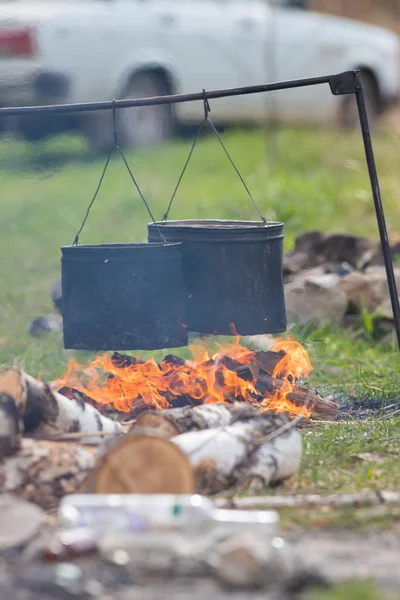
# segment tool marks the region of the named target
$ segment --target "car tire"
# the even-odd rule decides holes
[[[33,143],[41,141],[47,138],[49,134],[49,128],[44,118],[40,116],[38,117],[31,117],[22,117],[17,123],[17,131],[21,134],[23,138],[29,142]]]
[[[174,123],[172,105],[161,105],[122,109],[118,110],[116,120],[119,145],[124,149],[140,149],[152,147],[166,140],[172,135]],[[105,111],[91,116],[86,131],[91,152],[97,154],[109,151],[113,143],[113,128],[111,111]],[[152,97],[163,95],[167,95],[169,91],[166,84],[157,74],[149,73],[139,73],[132,78],[124,90],[121,99],[128,99]]]
[[[380,95],[378,85],[374,77],[371,73],[363,71],[362,76],[363,88],[367,112],[370,127],[372,130],[376,126],[382,111]],[[356,98],[354,94],[344,96],[340,114],[340,122],[343,127],[348,130],[354,130],[359,128],[360,124]]]

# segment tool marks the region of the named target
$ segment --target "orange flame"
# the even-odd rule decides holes
[[[285,351],[284,356],[276,366],[273,373],[273,378],[280,379],[283,381],[283,385],[276,391],[272,399],[267,398],[263,399],[261,411],[272,410],[279,412],[288,412],[293,415],[303,414],[306,417],[311,417],[311,412],[310,407],[304,406],[299,407],[292,402],[289,397],[293,389],[293,383],[298,380],[303,376],[309,375],[313,369],[307,352],[301,344],[293,340],[280,338],[276,340],[272,350],[276,352]]]
[[[178,405],[181,398],[194,404],[211,403],[223,403],[237,400],[260,404],[261,410],[287,411],[293,414],[303,413],[308,416],[310,412],[303,407],[296,406],[288,397],[292,389],[292,382],[309,373],[312,369],[307,353],[300,344],[287,340],[277,340],[273,349],[278,352],[283,350],[285,354],[275,369],[273,376],[283,379],[283,386],[271,397],[261,398],[252,381],[244,380],[234,369],[243,365],[249,365],[256,354],[240,345],[238,336],[235,343],[223,347],[219,345],[219,352],[211,357],[207,348],[196,346],[191,347],[193,360],[181,361],[167,357],[158,365],[153,358],[145,362],[132,358],[128,363],[123,358],[119,360],[107,354],[100,355],[87,366],[79,365],[75,359],[70,360],[65,375],[54,384],[57,389],[67,386],[85,394],[100,404],[111,405],[118,411],[129,412],[137,400],[141,399],[149,406],[160,410]]]

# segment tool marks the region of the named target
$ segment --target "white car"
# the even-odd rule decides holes
[[[344,19],[290,7],[290,0],[43,0],[15,0],[0,3],[0,106],[10,106],[95,101],[150,96],[253,85],[267,82],[330,74],[355,69],[362,69],[368,108],[372,120],[398,98],[400,85],[400,53],[398,37],[387,30]],[[332,122],[338,119],[349,125],[355,121],[355,105],[353,96],[333,97],[327,85],[301,89],[215,100],[211,104],[213,120],[218,124],[239,123],[260,123],[267,116],[287,122]],[[150,145],[170,136],[175,124],[198,123],[202,117],[202,103],[182,103],[172,107],[165,106],[121,110],[118,116],[122,140],[126,147]],[[33,141],[53,132],[74,128],[85,132],[94,148],[101,149],[108,145],[112,137],[111,114],[102,112],[66,117],[8,118],[4,125]]]

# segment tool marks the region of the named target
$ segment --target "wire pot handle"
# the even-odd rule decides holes
[[[194,151],[200,135],[203,130],[208,124],[217,138],[223,150],[244,187],[256,210],[262,222],[267,223],[266,219],[263,215],[240,172],[229,153],[213,122],[209,117],[211,110],[205,89],[203,89],[204,119],[199,126],[191,147],[189,154],[174,190],[163,218],[163,224],[167,221],[174,200]]]
[[[75,237],[73,244],[74,246],[78,245],[80,235],[84,228],[92,207],[97,198],[98,194],[100,190],[109,165],[112,157],[115,152],[119,153],[123,161],[133,183],[148,212],[150,217],[157,229],[163,243],[167,243],[165,238],[157,224],[150,208],[135,178],[124,154],[118,143],[118,134],[116,122],[116,113],[115,100],[114,98],[112,111],[113,115],[113,146],[109,152],[100,179],[93,197],[87,208],[83,221]]]

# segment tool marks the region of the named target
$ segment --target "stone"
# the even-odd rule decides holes
[[[385,299],[390,298],[387,280],[386,268],[384,266],[374,265],[376,266],[371,266],[366,269],[365,274],[368,279],[378,294],[382,297],[382,301],[387,300]],[[397,286],[400,292],[400,268],[394,268],[394,272]]]
[[[323,278],[327,273],[327,269],[323,266],[317,266],[319,267],[310,268],[302,270],[297,274],[293,274],[288,278],[287,283],[295,283],[300,284],[301,282],[305,282],[313,278]]]
[[[348,307],[348,297],[342,290],[337,287],[325,287],[301,276],[285,286],[285,298],[287,318],[288,322],[297,322],[300,324],[314,323],[319,325],[330,322],[336,325],[341,325]]]
[[[380,317],[389,321],[393,321],[394,319],[393,315],[393,311],[390,297],[387,297],[379,306],[376,311],[377,315]]]
[[[305,268],[307,264],[307,254],[302,252],[297,253],[296,251],[288,253],[283,256],[283,272],[285,277],[295,274],[299,272]]]
[[[0,552],[3,552],[23,547],[39,534],[41,528],[44,522],[44,512],[37,506],[13,495],[9,494],[2,494],[0,497]]]
[[[381,244],[379,243],[376,247],[368,263],[368,266],[384,266],[385,263]],[[396,241],[391,244],[390,248],[393,261],[395,261],[399,257],[400,253],[400,242]]]
[[[61,278],[57,279],[52,286],[51,291],[51,296],[53,303],[55,307],[59,312],[61,315],[62,311],[62,283]]]
[[[322,232],[316,231],[311,231],[300,235],[296,237],[294,251],[297,253],[304,253],[310,255],[315,252],[324,240],[325,236]]]
[[[42,317],[37,318],[32,321],[29,328],[29,332],[32,337],[40,337],[48,333],[61,333],[63,329],[63,321],[62,317],[58,314],[49,314],[49,315]]]
[[[367,277],[376,293],[381,296],[381,301],[376,309],[376,313],[381,317],[390,321],[393,321],[393,314],[387,279],[386,270],[384,266],[375,265],[368,268],[365,272],[366,277]],[[400,292],[400,269],[395,267],[394,271],[398,292]]]
[[[344,234],[325,235],[317,231],[312,231],[298,237],[295,242],[295,246],[294,250],[286,254],[284,260],[284,271],[286,275],[291,272],[295,273],[302,269],[309,268],[330,263],[337,264],[348,263],[352,267],[357,269],[362,268],[369,263],[373,254],[369,240],[365,238]]]
[[[325,273],[324,275],[316,276],[312,276],[308,277],[307,282],[326,289],[336,287],[340,283],[341,279],[340,275],[336,273]]]
[[[317,246],[316,251],[320,260],[319,264],[328,263],[341,263],[345,262],[358,269],[365,261],[370,252],[370,243],[368,239],[344,234],[334,234],[328,236]]]
[[[340,279],[338,286],[343,292],[345,292],[349,300],[349,311],[352,313],[358,313],[364,310],[370,313],[375,311],[382,302],[384,297],[378,287],[372,282],[368,276],[358,272],[353,272]]]

